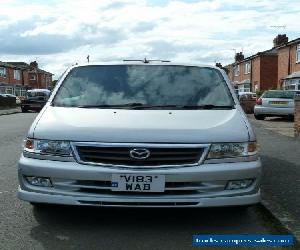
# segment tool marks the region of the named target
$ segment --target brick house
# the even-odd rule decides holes
[[[291,41],[288,41],[288,37],[284,34],[280,34],[273,39],[273,48],[256,54],[246,58],[244,56],[241,52],[236,54],[234,63],[225,66],[228,75],[235,88],[240,92],[247,92],[249,91],[254,92],[258,90],[279,89],[293,89],[300,90],[300,37]]]
[[[227,69],[229,78],[238,92],[254,92],[258,90],[264,90],[277,87],[277,54],[276,50],[272,49],[271,50],[263,51],[249,57],[245,58],[242,52],[237,53],[235,56],[235,62],[224,67]]]
[[[0,62],[0,93],[6,93],[13,94],[17,93],[18,95],[23,96],[25,91],[25,89],[22,83],[23,80],[22,75],[22,71],[20,68],[10,64],[4,62]]]
[[[43,70],[38,68],[38,64],[34,61],[29,64],[22,62],[0,62],[0,93],[5,93],[14,94],[18,96],[24,96],[25,94],[26,90],[36,88],[50,88],[52,81],[52,73]]]
[[[277,47],[278,53],[278,76],[277,80],[278,88],[293,89],[300,90],[300,38],[298,38],[288,42],[288,37],[286,41]]]

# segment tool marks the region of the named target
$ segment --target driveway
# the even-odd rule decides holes
[[[253,113],[252,115],[248,115],[249,120],[253,123],[263,127],[264,129],[272,131],[285,136],[294,137],[294,124],[293,120],[285,118],[275,117],[268,117],[264,119],[266,120],[257,120],[255,119]]]

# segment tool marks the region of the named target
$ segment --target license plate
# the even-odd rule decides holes
[[[269,103],[273,105],[285,105],[289,103],[286,101],[270,101]]]
[[[164,192],[165,188],[165,177],[164,175],[160,175],[138,174],[112,174],[111,189],[113,191],[139,192]]]

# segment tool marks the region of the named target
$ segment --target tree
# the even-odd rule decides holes
[[[57,82],[57,80],[53,80],[52,83],[52,90],[54,88]]]

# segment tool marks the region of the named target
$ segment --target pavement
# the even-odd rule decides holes
[[[8,115],[12,114],[19,113],[21,112],[21,108],[19,107],[15,107],[17,108],[5,109],[1,109],[0,107],[0,116],[3,115]]]
[[[264,129],[272,131],[278,133],[278,134],[290,137],[294,137],[294,121],[290,119],[278,117],[268,117],[264,119],[266,120],[257,120],[255,119],[253,113],[252,115],[248,115],[248,118],[253,122],[258,125],[262,126]]]
[[[197,209],[124,209],[54,206],[50,206],[40,209],[33,208],[30,204],[17,200],[16,193],[18,186],[16,165],[22,150],[21,145],[23,140],[30,125],[37,114],[33,113],[19,113],[0,117],[0,242],[0,249],[90,249],[128,249],[132,250],[141,249],[157,250],[162,249],[195,249],[191,244],[192,234],[285,234],[289,232],[262,206],[256,206],[243,210],[231,208]],[[267,167],[265,177],[271,180],[264,180],[263,187],[264,194],[268,194],[272,199],[272,190],[274,186],[280,194],[281,186],[296,187],[290,183],[285,183],[285,174],[277,170],[276,175],[272,174],[272,166],[276,164],[274,168],[283,169],[294,171],[295,157],[287,161],[280,157],[279,163],[276,155],[271,156],[271,148],[262,151],[262,158]],[[282,194],[286,201],[296,197],[292,188],[289,199],[287,195]],[[296,243],[293,247],[287,248],[294,250],[300,249],[300,245]],[[271,249],[267,247],[251,247],[251,249]],[[261,146],[268,145],[265,140],[261,140]],[[207,248],[201,247],[201,249],[221,249],[212,247]],[[236,247],[226,247],[226,249],[240,249]],[[288,249],[282,247],[276,247],[277,250]],[[262,131],[258,130],[259,134],[264,135]],[[274,182],[281,185],[270,185]]]
[[[274,119],[274,121],[258,121],[250,117],[250,121],[253,126],[257,136],[263,168],[262,189],[263,204],[276,216],[285,227],[292,231],[300,242],[300,138],[295,138],[290,136],[285,133],[281,133],[282,130],[278,129],[279,124],[286,122],[283,127],[287,127],[290,126],[291,121],[278,120]]]

